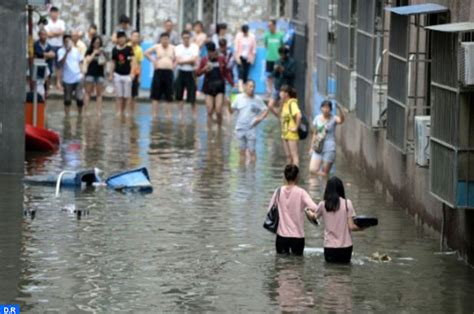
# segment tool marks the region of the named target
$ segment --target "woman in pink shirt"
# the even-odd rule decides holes
[[[332,177],[327,183],[324,194],[324,201],[320,202],[316,211],[312,213],[312,218],[316,218],[323,217],[325,225],[324,246],[324,254],[326,262],[331,263],[350,263],[353,246],[351,231],[363,230],[354,223],[353,219],[355,212],[351,201],[345,198],[344,186],[341,180],[336,177]]]
[[[286,184],[277,190],[274,194],[270,203],[269,210],[277,199],[278,204],[279,220],[276,241],[276,250],[278,254],[287,254],[291,253],[295,255],[302,255],[304,250],[305,243],[304,234],[304,229],[305,209],[309,208],[316,212],[317,206],[306,191],[297,185],[299,169],[297,165],[286,165],[284,172]]]
[[[238,33],[235,39],[235,56],[234,58],[238,65],[239,79],[239,88],[242,92],[243,88],[243,84],[247,82],[251,65],[255,62],[256,52],[257,45],[255,36],[249,32],[249,28],[248,25],[243,25],[241,28],[241,32]]]

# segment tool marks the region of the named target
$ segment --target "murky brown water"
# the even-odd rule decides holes
[[[355,255],[351,266],[325,265],[322,251],[323,229],[306,224],[307,247],[303,258],[275,256],[274,237],[261,227],[271,193],[282,182],[283,154],[279,141],[278,122],[272,117],[263,126],[257,148],[259,160],[255,166],[239,166],[238,146],[232,135],[231,127],[208,130],[203,106],[195,123],[190,118],[182,123],[174,115],[171,122],[162,117],[156,124],[150,120],[150,105],[141,105],[135,118],[122,121],[114,117],[110,104],[101,118],[89,117],[64,119],[60,104],[51,104],[49,126],[61,133],[63,141],[59,153],[48,157],[28,155],[26,174],[54,173],[61,170],[99,167],[107,173],[143,165],[149,168],[155,191],[150,195],[123,194],[100,188],[78,191],[64,190],[58,199],[54,198],[54,188],[24,186],[15,178],[1,177],[0,209],[6,218],[1,220],[0,302],[20,303],[24,312],[181,312],[185,311],[250,312],[298,311],[317,312],[375,312],[472,313],[474,309],[474,270],[458,260],[456,254],[439,254],[437,237],[416,226],[404,210],[385,202],[383,196],[376,193],[371,182],[353,170],[352,165],[339,154],[336,173],[348,183],[347,194],[354,202],[358,214],[373,214],[379,216],[380,226],[355,235]],[[316,198],[321,196],[319,182],[303,176],[301,184]],[[60,208],[72,204],[91,213],[80,220]],[[375,263],[368,258],[375,252],[385,252],[394,259],[388,263]],[[23,208],[37,210],[35,219],[21,217]],[[306,155],[301,164],[306,168],[308,161]]]

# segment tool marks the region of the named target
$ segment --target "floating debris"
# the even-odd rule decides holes
[[[390,262],[392,259],[388,254],[376,252],[372,254],[371,259],[372,260],[378,262]]]

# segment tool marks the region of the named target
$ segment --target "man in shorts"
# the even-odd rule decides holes
[[[180,104],[181,117],[183,117],[184,107],[183,98],[185,89],[186,90],[187,96],[187,102],[192,105],[193,115],[196,118],[197,110],[195,105],[196,97],[196,84],[195,71],[196,63],[199,57],[199,46],[191,42],[191,35],[189,31],[186,30],[182,32],[182,44],[178,45],[175,50],[177,67],[176,92],[176,99]]]
[[[63,78],[64,97],[65,113],[68,117],[72,100],[73,94],[75,98],[78,110],[78,114],[82,114],[83,100],[83,93],[82,74],[81,70],[83,58],[78,49],[74,47],[72,40],[70,35],[63,35],[63,47],[58,50],[58,61],[61,65],[63,69]]]
[[[114,82],[116,98],[116,109],[117,115],[123,115],[127,106],[131,110],[132,83],[131,70],[131,66],[134,58],[133,49],[131,46],[127,45],[127,37],[125,32],[119,31],[117,34],[117,44],[112,51],[112,60],[109,80]]]
[[[45,28],[48,38],[48,43],[52,48],[53,52],[57,55],[59,49],[63,47],[63,36],[65,33],[66,28],[65,23],[62,19],[59,18],[60,12],[57,7],[54,6],[49,9],[49,18]],[[61,81],[62,69],[57,58],[54,69],[56,76],[56,85],[57,89],[62,90]]]
[[[249,79],[245,85],[244,89],[244,93],[238,95],[236,99],[232,104],[231,109],[234,111],[238,112],[235,129],[235,133],[240,143],[240,158],[241,162],[245,162],[247,158],[247,152],[250,158],[249,161],[253,163],[256,161],[256,129],[259,123],[266,118],[268,114],[268,110],[261,98],[255,95],[255,82]]]
[[[283,42],[284,35],[282,32],[278,32],[276,26],[276,20],[270,20],[268,24],[269,31],[264,34],[264,42],[266,49],[266,62],[267,84],[267,91],[270,95],[273,90],[273,75],[274,67],[276,62],[279,58],[279,54],[278,49],[284,45],[284,40]]]
[[[172,102],[173,86],[173,76],[175,57],[175,46],[170,43],[170,37],[168,33],[162,33],[160,36],[160,43],[149,48],[145,53],[146,58],[153,64],[155,70],[154,71],[150,97],[152,100],[152,112],[153,118],[157,118],[158,112],[159,101],[164,99],[167,103],[168,117],[171,117],[170,102]]]
[[[276,117],[280,116],[274,106],[279,106],[280,98],[279,94],[282,86],[286,85],[294,89],[294,85],[296,73],[296,63],[294,59],[289,55],[289,50],[286,46],[281,46],[278,51],[280,58],[275,64],[273,75],[275,79],[274,90],[271,97],[269,101],[269,109]]]

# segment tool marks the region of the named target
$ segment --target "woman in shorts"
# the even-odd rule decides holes
[[[104,75],[104,68],[107,61],[105,54],[102,48],[103,44],[101,37],[95,36],[91,41],[90,45],[86,53],[85,62],[86,69],[85,84],[84,110],[86,114],[91,97],[95,91],[96,98],[96,111],[97,115],[101,115],[102,109],[102,96],[105,78]]]
[[[214,43],[210,41],[206,46],[208,52],[208,56],[203,58],[197,71],[198,76],[205,75],[203,87],[203,92],[206,96],[205,100],[208,112],[208,124],[211,123],[214,112],[216,112],[218,125],[222,125],[222,109],[224,100],[226,80],[231,84],[233,83],[232,76],[227,66],[225,57],[219,54]]]
[[[344,112],[339,109],[339,115],[334,115],[332,112],[332,101],[326,100],[321,103],[321,113],[314,118],[313,124],[314,130],[312,144],[310,150],[311,159],[310,164],[310,173],[319,175],[324,177],[328,176],[335,161],[336,155],[336,144],[335,131],[338,124],[344,123],[345,117]],[[316,152],[317,141],[321,141],[320,150]]]

